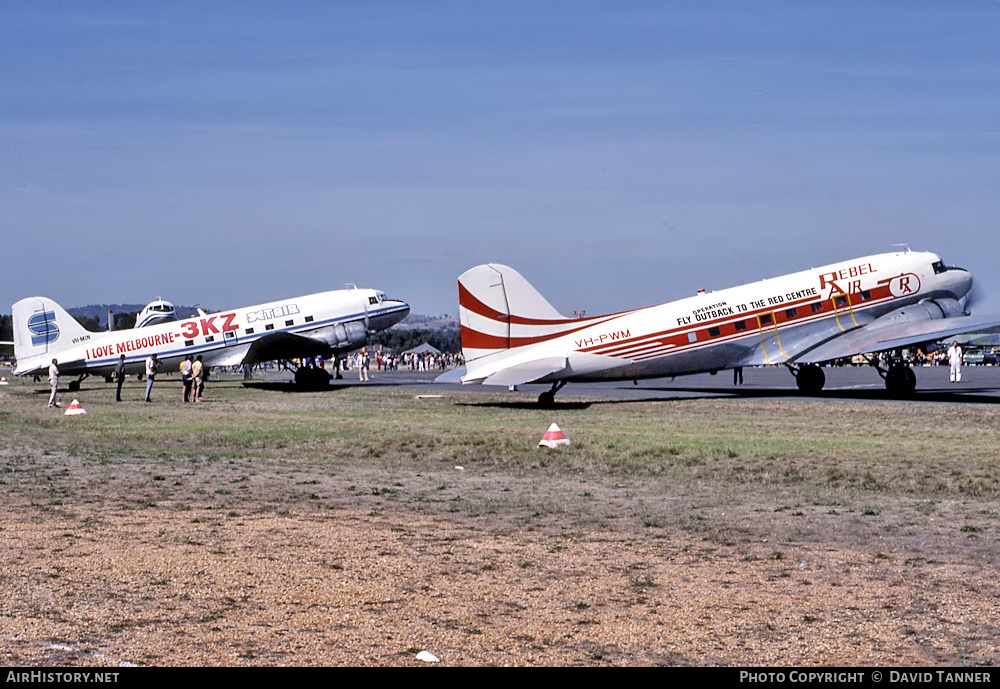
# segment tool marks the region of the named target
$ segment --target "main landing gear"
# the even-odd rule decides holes
[[[884,380],[886,389],[889,394],[896,397],[908,397],[914,392],[916,385],[916,375],[901,357],[891,357],[888,363],[888,368],[882,368],[874,358],[868,360],[876,369]],[[821,391],[825,383],[825,375],[821,367],[815,364],[805,364],[797,367],[785,364],[796,379],[797,386],[802,393],[809,394],[815,394]]]
[[[295,370],[294,377],[295,383],[298,388],[305,390],[324,390],[328,388],[331,378],[331,374],[324,369],[317,367],[311,362],[307,365],[301,365]]]
[[[566,383],[566,381],[558,381],[552,385],[551,389],[540,394],[538,400],[539,407],[550,407],[554,405],[554,399],[555,395]]]
[[[821,367],[815,364],[806,364],[796,367],[786,364],[786,366],[796,379],[797,386],[801,392],[808,394],[814,394],[820,392],[825,384],[825,375]]]
[[[914,392],[916,385],[916,376],[912,369],[901,359],[890,359],[888,369],[882,369],[881,367],[875,366],[884,380],[887,392],[894,396],[909,396]]]

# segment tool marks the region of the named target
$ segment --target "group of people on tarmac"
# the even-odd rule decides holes
[[[180,371],[182,375],[182,398],[184,402],[201,402],[205,380],[208,374],[208,368],[204,365],[202,356],[198,355],[195,359],[189,354],[180,364]],[[152,354],[145,360],[146,389],[144,401],[150,404],[152,387],[161,363],[156,354]],[[60,374],[57,359],[53,359],[49,367],[48,376],[51,391],[48,407],[52,408],[61,406],[57,394]],[[122,401],[121,394],[122,387],[126,377],[125,364],[125,355],[121,355],[113,374],[116,384],[116,401]]]
[[[208,374],[208,368],[204,366],[201,354],[193,360],[189,353],[181,363],[179,369],[182,376],[182,396],[183,402],[201,402],[205,380]],[[152,403],[151,394],[153,384],[161,364],[156,354],[152,354],[146,359],[145,364],[146,387],[144,401],[148,403]],[[122,355],[116,367],[114,374],[116,385],[116,400],[121,402],[121,388],[126,377],[125,366],[125,356]]]

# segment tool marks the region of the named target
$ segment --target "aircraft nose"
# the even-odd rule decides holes
[[[401,301],[389,299],[385,299],[379,303],[378,313],[371,316],[370,319],[371,327],[377,330],[384,330],[389,328],[404,319],[410,313],[410,308],[408,304]]]
[[[956,299],[960,299],[965,296],[971,291],[973,284],[973,277],[967,270],[959,268],[954,268],[945,273],[949,280],[948,289],[954,293]]]

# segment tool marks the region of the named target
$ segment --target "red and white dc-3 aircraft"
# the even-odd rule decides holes
[[[177,370],[179,362],[187,355],[202,356],[205,367],[251,365],[269,360],[334,356],[362,347],[371,335],[388,328],[405,318],[409,311],[407,303],[390,299],[381,291],[355,288],[314,294],[238,309],[118,331],[89,332],[56,303],[46,297],[29,297],[14,304],[12,310],[16,367],[14,374],[24,374],[47,368],[53,359],[58,359],[59,373],[67,375],[111,375],[121,355],[125,355],[127,373],[143,372],[145,359],[155,353],[167,371]]]
[[[936,254],[906,251],[869,256],[655,306],[596,317],[570,318],[561,315],[515,269],[499,264],[479,265],[458,277],[463,351],[467,364],[462,383],[512,386],[527,383],[552,383],[552,388],[541,395],[538,402],[548,405],[566,382],[639,379],[709,372],[746,366],[786,364],[803,392],[818,392],[826,381],[820,364],[843,357],[895,350],[997,325],[1000,315],[973,317],[966,310],[966,297],[974,282],[967,270],[945,265]],[[913,391],[917,380],[912,370],[898,357],[879,370],[890,393],[905,394]]]

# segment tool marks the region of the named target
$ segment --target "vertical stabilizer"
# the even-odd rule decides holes
[[[29,297],[14,304],[12,309],[15,355],[17,362],[15,373],[22,374],[44,366],[48,366],[52,358],[58,358],[58,352],[70,346],[75,338],[79,339],[90,335],[79,323],[54,301],[45,297]]]
[[[557,311],[525,278],[512,268],[499,264],[484,264],[470,269],[458,278],[459,292],[459,308],[463,351],[467,364],[483,357],[500,352],[536,344],[589,326],[608,317],[586,318],[568,318]],[[471,373],[475,365],[469,367]]]

